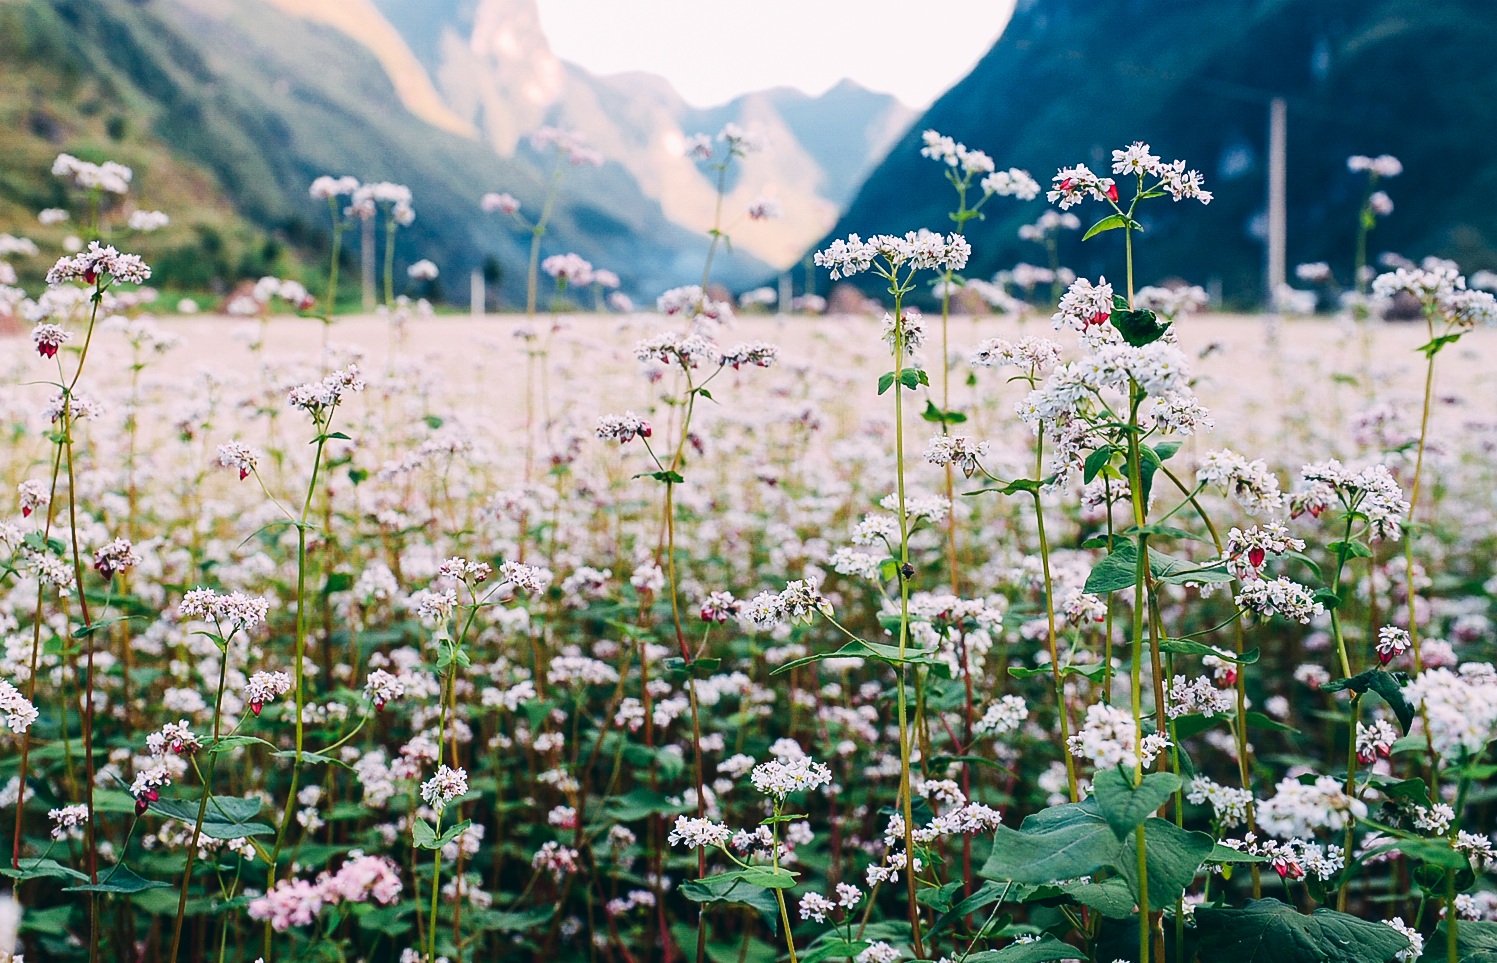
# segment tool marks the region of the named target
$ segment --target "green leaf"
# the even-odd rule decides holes
[[[308,750],[303,750],[300,755],[302,764],[328,764],[340,766],[347,769],[351,767],[336,758],[320,753]],[[298,753],[294,750],[283,750],[272,754],[278,758],[296,759]]]
[[[1094,566],[1084,585],[1084,592],[1099,595],[1105,595],[1131,587],[1135,584],[1137,579],[1138,551],[1135,544],[1125,542],[1117,547]]]
[[[1332,680],[1322,685],[1320,691],[1329,692],[1349,690],[1361,696],[1370,690],[1374,692],[1386,702],[1395,714],[1406,734],[1412,722],[1414,715],[1413,709],[1402,694],[1402,686],[1398,677],[1379,668],[1372,668],[1352,677]]]
[[[738,872],[730,872],[684,882],[681,887],[682,894],[692,901],[703,903],[738,903],[748,905],[757,910],[764,921],[774,932],[779,933],[779,915],[777,898],[766,888],[746,883]]]
[[[1428,358],[1432,358],[1446,346],[1459,340],[1464,332],[1439,336],[1415,349],[1424,354]]]
[[[1124,879],[1113,877],[1101,882],[1073,883],[1062,884],[1060,888],[1070,897],[1112,919],[1127,919],[1134,915],[1136,902]]]
[[[1277,731],[1295,734],[1300,733],[1298,729],[1273,719],[1262,712],[1257,710],[1249,710],[1245,715],[1245,722],[1248,727],[1271,731]]]
[[[1207,644],[1187,639],[1163,639],[1159,644],[1160,651],[1173,653],[1215,657],[1223,661],[1241,665],[1255,664],[1261,656],[1259,648],[1255,647],[1239,655],[1227,653]]]
[[[1136,347],[1141,347],[1159,340],[1170,327],[1170,322],[1159,322],[1153,311],[1143,309],[1139,310],[1115,311],[1110,315],[1110,321],[1129,345]]]
[[[438,848],[433,845],[436,839],[436,833],[434,828],[422,818],[418,817],[413,824],[413,842],[416,848],[423,849],[431,849]]]
[[[769,889],[783,890],[793,888],[796,884],[796,878],[797,874],[781,867],[751,866],[739,871],[740,877],[747,883]]]
[[[1150,773],[1145,775],[1139,785],[1134,786],[1131,777],[1126,775],[1117,767],[1097,772],[1093,784],[1093,793],[1110,828],[1119,840],[1130,839],[1134,830],[1170,799],[1182,787],[1181,779],[1172,773]]]
[[[1213,848],[1204,862],[1221,864],[1244,863],[1262,863],[1270,861],[1267,857],[1238,850],[1218,843]]]
[[[882,395],[894,384],[895,376],[893,372],[888,372],[879,376],[878,383],[878,394]]]
[[[1176,454],[1184,444],[1180,441],[1166,441],[1153,446],[1154,449],[1161,461],[1168,460]]]
[[[19,869],[7,865],[0,869],[0,874],[18,880],[25,880],[39,878],[61,878],[88,881],[88,875],[61,864],[49,858],[21,859]]]
[[[817,943],[798,958],[803,963],[820,963],[824,960],[839,960],[854,959],[872,944],[868,941],[862,940],[850,942],[840,937],[834,937]]]
[[[1369,558],[1373,556],[1371,549],[1361,541],[1353,539],[1346,541],[1333,541],[1327,545],[1327,550],[1340,557],[1344,554],[1346,558]]]
[[[221,753],[252,745],[264,745],[274,748],[274,744],[264,739],[245,735],[224,736],[209,746],[207,751],[211,753]]]
[[[929,386],[930,382],[926,373],[923,369],[910,367],[901,369],[898,380],[905,388],[912,390],[921,385]]]
[[[1458,963],[1497,963],[1497,923],[1484,921],[1469,921],[1464,919],[1459,921],[1456,936]],[[1431,963],[1445,963],[1448,940],[1447,924],[1442,920],[1437,926],[1433,935],[1425,940],[1426,952],[1420,959]]]
[[[1089,228],[1081,240],[1086,241],[1099,234],[1112,230],[1126,227],[1129,223],[1128,219],[1123,215],[1115,213],[1102,218]]]
[[[959,411],[944,411],[936,407],[932,401],[927,400],[926,407],[922,413],[922,418],[927,421],[942,424],[959,424],[967,421],[967,416]]]
[[[1306,916],[1276,899],[1250,900],[1242,909],[1200,907],[1194,912],[1199,936],[1199,959],[1246,963],[1387,963],[1410,946],[1406,937],[1384,924],[1321,908]]]
[[[1112,446],[1105,446],[1090,453],[1084,461],[1084,483],[1091,483],[1095,478],[1110,461],[1115,450]]]
[[[83,883],[73,886],[64,888],[63,892],[93,892],[130,894],[152,889],[171,887],[171,883],[146,879],[140,876],[122,863],[110,869],[100,871],[98,884]]]
[[[987,493],[994,493],[1010,495],[1022,492],[1033,493],[1040,491],[1044,486],[1053,482],[1056,476],[1050,476],[1042,480],[1028,479],[1016,479],[998,487],[990,487],[962,493],[967,496]]]
[[[260,813],[262,801],[258,796],[245,798],[213,795],[209,799],[204,814],[205,821],[225,823],[246,823]],[[190,823],[196,823],[200,804],[199,800],[161,798],[149,804],[149,812]]]
[[[1047,963],[1064,960],[1080,960],[1084,958],[1084,952],[1047,934],[1038,941],[1012,944],[1000,950],[978,952],[965,957],[965,963]]]
[[[1034,884],[1070,879],[1091,874],[1106,865],[1117,849],[1117,841],[1105,820],[1074,803],[1041,811],[1025,821],[1023,830],[1017,831],[1001,825],[997,828],[993,846],[981,875],[987,878]],[[1028,829],[1035,821],[1035,830]]]
[[[639,787],[625,794],[608,799],[603,808],[604,816],[618,822],[631,822],[654,815],[672,816],[686,812],[691,807],[669,803],[664,795],[644,787]]]
[[[1149,908],[1154,911],[1165,909],[1177,900],[1194,879],[1201,864],[1213,850],[1215,842],[1209,834],[1183,830],[1167,820],[1151,817],[1144,822]],[[1136,903],[1139,899],[1138,870],[1135,837],[1121,843],[1110,864],[1127,881]]]

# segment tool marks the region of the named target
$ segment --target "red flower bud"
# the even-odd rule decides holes
[[[149,803],[143,798],[137,798],[135,805],[135,813],[137,817],[144,815],[148,809]]]
[[[1248,558],[1250,563],[1253,568],[1261,568],[1264,563],[1266,555],[1265,549],[1255,546],[1249,549]]]
[[[1119,193],[1115,184],[1110,184],[1107,189],[1107,195],[1111,201],[1116,202],[1119,197]]]
[[[263,708],[263,703],[257,702],[252,702],[250,707],[254,715],[258,717],[260,715]]]
[[[42,357],[49,358],[55,357],[58,351],[58,344],[50,342],[44,342],[37,345],[39,353]]]
[[[28,506],[23,506],[22,509],[23,518],[28,517],[32,512],[32,508]]]
[[[1061,182],[1059,186],[1059,190],[1064,191],[1069,191],[1075,186],[1076,182],[1074,178],[1067,178]]]

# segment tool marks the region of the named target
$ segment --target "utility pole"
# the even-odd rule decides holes
[[[471,271],[470,278],[470,312],[473,319],[480,319],[486,312],[484,277],[481,270],[476,268]]]
[[[365,313],[372,313],[375,307],[375,293],[376,287],[375,266],[376,258],[374,217],[362,218],[361,249],[361,265],[362,273],[361,284],[362,308]]]
[[[1266,282],[1268,299],[1271,304],[1277,290],[1286,282],[1287,213],[1286,204],[1287,131],[1287,106],[1284,98],[1278,97],[1270,102],[1268,165],[1268,206]]]

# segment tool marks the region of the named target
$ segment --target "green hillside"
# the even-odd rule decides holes
[[[450,291],[464,296],[466,272],[495,257],[502,263],[505,294],[513,304],[523,284],[524,243],[499,218],[479,212],[476,200],[487,190],[507,190],[535,208],[544,194],[545,161],[524,151],[514,160],[500,159],[482,144],[434,129],[403,110],[378,62],[341,34],[285,15],[259,0],[5,0],[0,3],[0,44],[6,80],[0,102],[6,122],[0,134],[0,229],[48,240],[33,218],[36,209],[60,202],[60,186],[46,172],[57,151],[128,163],[137,170],[138,202],[173,215],[173,227],[145,245],[160,244],[158,279],[166,286],[200,286],[214,276],[232,279],[286,266],[287,254],[320,271],[326,239],[326,208],[306,198],[306,186],[317,175],[332,172],[408,184],[414,192],[418,219],[402,236],[398,264],[429,258],[442,266]],[[633,292],[651,294],[682,281],[681,251],[699,247],[690,233],[668,223],[621,167],[569,171],[567,193],[547,238],[546,253],[572,250],[619,273]],[[763,270],[748,258],[727,264],[727,275]]]
[[[1497,26],[1497,5],[1484,0],[1198,0],[1023,0],[1004,36],[972,71],[921,118],[867,181],[830,237],[945,226],[951,196],[938,168],[919,155],[919,132],[931,127],[992,154],[999,166],[1026,166],[1044,184],[1059,166],[1081,162],[1104,171],[1112,149],[1142,138],[1167,159],[1181,156],[1203,172],[1217,199],[1210,206],[1155,204],[1147,222],[1139,276],[1144,283],[1177,276],[1202,285],[1218,280],[1229,302],[1256,303],[1262,298],[1264,250],[1259,231],[1265,205],[1268,100],[1283,95],[1289,105],[1289,262],[1325,260],[1349,280],[1356,216],[1363,184],[1344,166],[1347,155],[1392,153],[1404,161],[1405,174],[1384,184],[1398,208],[1373,234],[1372,250],[1456,258],[1468,270],[1497,267],[1497,135],[1486,119],[1497,96],[1497,77],[1489,68],[1489,40]],[[1042,260],[1040,249],[1017,238],[1016,229],[1042,208],[1011,203],[993,203],[990,219],[970,226],[975,248],[969,276],[987,276],[1020,260]],[[1083,246],[1073,236],[1063,250],[1063,260],[1085,275],[1111,269],[1117,261],[1106,239]]]

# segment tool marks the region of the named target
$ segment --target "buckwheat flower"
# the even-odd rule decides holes
[[[937,467],[954,466],[961,470],[965,477],[970,479],[979,467],[979,459],[987,456],[989,447],[987,442],[974,442],[965,436],[956,436],[944,434],[932,435],[925,456],[926,461]]]
[[[19,505],[23,517],[28,517],[38,508],[44,507],[50,504],[51,498],[49,490],[42,482],[34,480],[25,480],[18,485]]]
[[[1246,583],[1234,600],[1240,608],[1265,621],[1275,615],[1305,624],[1325,610],[1323,604],[1315,599],[1310,589],[1283,576],[1273,579],[1260,579]]]
[[[559,282],[578,287],[584,287],[593,281],[593,265],[575,253],[567,253],[548,257],[541,262],[542,271]]]
[[[113,247],[100,245],[98,241],[91,241],[86,251],[59,259],[46,276],[47,284],[60,284],[76,280],[92,285],[105,276],[121,282],[139,284],[143,283],[151,277],[151,270],[137,255],[123,254]]]
[[[1165,166],[1158,172],[1161,179],[1160,185],[1176,202],[1186,199],[1197,199],[1203,204],[1209,204],[1213,197],[1212,193],[1203,189],[1203,179],[1198,170],[1187,170],[1183,160],[1177,160]]]
[[[1379,629],[1378,638],[1375,644],[1375,650],[1381,665],[1387,665],[1413,645],[1408,630],[1393,626],[1384,626]]]
[[[1370,764],[1379,758],[1388,758],[1391,754],[1391,750],[1398,737],[1397,733],[1387,721],[1379,719],[1374,721],[1372,726],[1357,722],[1356,749],[1358,760],[1364,764]]]
[[[399,677],[381,669],[370,671],[365,687],[365,693],[377,710],[382,710],[387,703],[404,695],[406,691],[406,687]]]
[[[236,469],[239,473],[240,480],[244,480],[255,471],[261,454],[259,450],[239,442],[235,441],[218,446],[218,461],[221,467]]]
[[[982,342],[969,358],[969,363],[977,367],[990,367],[999,368],[1014,366],[1034,374],[1048,370],[1060,362],[1061,345],[1050,339],[1027,336],[1016,341],[995,338]]]
[[[996,171],[985,176],[980,183],[981,188],[985,194],[1016,197],[1020,200],[1029,201],[1037,197],[1041,189],[1039,184],[1028,172],[1018,168],[1011,168],[1006,171]]]
[[[38,222],[45,226],[51,226],[68,221],[71,217],[67,210],[59,208],[48,208],[38,212],[37,216]]]
[[[93,558],[93,566],[106,581],[119,573],[140,563],[142,558],[135,551],[130,541],[123,538],[116,538],[95,552]]]
[[[521,208],[520,201],[508,193],[499,193],[491,192],[483,195],[480,201],[481,210],[486,213],[499,213],[509,216],[517,214]]]
[[[720,362],[737,370],[744,365],[749,365],[767,368],[773,365],[778,358],[779,350],[777,346],[763,342],[756,341],[737,344],[721,354]]]
[[[1253,515],[1278,512],[1284,503],[1278,480],[1262,459],[1249,460],[1229,449],[1207,453],[1197,472],[1197,482],[1216,484]]]
[[[322,888],[306,880],[294,879],[282,879],[267,893],[250,901],[247,911],[250,917],[257,920],[268,920],[275,931],[282,932],[294,926],[307,926],[315,921],[325,902]]]
[[[342,196],[351,195],[360,188],[360,182],[355,178],[348,176],[336,176],[324,175],[316,178],[309,187],[309,194],[313,199],[326,200]]]
[[[1113,301],[1114,295],[1112,286],[1101,276],[1095,286],[1087,278],[1077,278],[1070,286],[1059,302],[1058,310],[1051,318],[1055,329],[1069,328],[1083,332],[1093,326],[1105,324],[1109,319],[1114,307]]]
[[[658,361],[663,364],[678,364],[685,368],[695,368],[702,363],[717,364],[721,358],[720,352],[711,340],[695,334],[683,335],[678,332],[668,331],[640,340],[636,345],[634,351],[636,358],[642,362]]]
[[[176,723],[165,724],[162,729],[147,736],[146,743],[150,756],[161,757],[170,752],[178,754],[190,754],[201,748],[201,741],[191,732],[189,720],[184,719]]]
[[[1394,959],[1403,963],[1412,963],[1422,957],[1424,948],[1424,938],[1416,928],[1406,925],[1402,917],[1381,920],[1386,925],[1403,935],[1408,940],[1409,944],[1407,948],[1396,953]]]
[[[1370,195],[1367,202],[1368,208],[1374,215],[1381,217],[1389,216],[1394,210],[1394,204],[1387,192],[1377,191]]]
[[[752,784],[758,792],[781,801],[790,793],[812,790],[832,783],[832,773],[828,767],[807,757],[784,761],[773,760],[760,764],[753,769],[750,776]]]
[[[318,881],[325,902],[332,906],[341,902],[354,903],[367,903],[371,897],[381,905],[389,905],[398,899],[403,889],[398,868],[387,858],[360,854],[356,850],[337,872]]]
[[[1071,168],[1061,168],[1052,179],[1052,187],[1047,193],[1047,199],[1052,203],[1058,203],[1061,209],[1065,210],[1080,203],[1089,197],[1099,200],[1117,200],[1118,194],[1113,179],[1099,177],[1082,164]]]
[[[1214,820],[1222,829],[1231,829],[1246,822],[1248,810],[1253,803],[1252,792],[1243,789],[1221,785],[1204,776],[1197,776],[1189,783],[1186,799],[1194,805],[1210,804]]]
[[[1139,758],[1146,766],[1172,744],[1162,733],[1147,734],[1139,742],[1137,728],[1129,712],[1123,708],[1098,703],[1088,707],[1086,718],[1080,731],[1068,739],[1068,748],[1072,755],[1090,760],[1097,769],[1133,763]]]
[[[1003,736],[1017,731],[1027,719],[1029,714],[1025,700],[1020,696],[1005,695],[996,703],[988,707],[981,718],[973,726],[973,732],[977,734],[991,734],[995,736]]]
[[[886,313],[882,319],[883,329],[882,338],[888,345],[891,353],[896,352],[902,347],[906,356],[913,356],[924,343],[926,336],[926,331],[923,320],[919,312],[908,308],[897,323],[892,314]]]
[[[142,232],[153,232],[165,227],[169,224],[170,218],[164,213],[160,211],[152,211],[136,210],[129,215],[128,226],[131,230]]]
[[[883,557],[869,553],[861,552],[849,547],[843,546],[835,550],[829,560],[832,569],[840,574],[871,580],[875,580],[881,578],[881,568]]]
[[[1277,521],[1271,521],[1258,526],[1253,526],[1244,531],[1234,527],[1229,532],[1225,554],[1231,574],[1245,582],[1257,579],[1269,555],[1282,555],[1292,551],[1301,553],[1305,548],[1305,541],[1290,536],[1287,528]]]
[[[55,357],[61,345],[72,339],[72,333],[57,325],[49,323],[40,323],[32,330],[32,339],[40,356],[47,358]]]
[[[506,561],[501,564],[499,571],[500,578],[504,581],[533,594],[543,593],[553,580],[553,574],[549,569],[513,561]]]
[[[732,835],[732,831],[725,825],[708,819],[695,818],[679,815],[668,838],[669,845],[680,845],[689,848],[720,848],[726,845]]]
[[[425,624],[429,626],[440,625],[448,620],[457,604],[456,592],[451,589],[436,591],[428,589],[422,589],[412,594],[406,601],[406,605]]]
[[[782,209],[780,203],[772,198],[760,197],[752,202],[746,210],[750,219],[756,221],[776,219],[782,216]]]
[[[833,614],[832,604],[820,593],[815,580],[790,580],[779,595],[779,609],[783,617],[793,623],[798,622],[809,624],[817,612],[829,616]]]
[[[610,414],[599,417],[594,433],[600,439],[617,441],[621,444],[626,444],[636,437],[649,438],[652,432],[650,424],[630,410],[621,415]]]
[[[1234,691],[1217,688],[1212,679],[1203,676],[1191,680],[1183,675],[1175,675],[1168,688],[1166,713],[1171,718],[1177,718],[1189,714],[1199,714],[1208,718],[1229,715],[1235,710],[1235,695]]]
[[[735,123],[729,122],[720,130],[717,139],[727,144],[731,154],[735,156],[742,156],[763,150],[766,144],[766,139],[759,132],[746,129]]]
[[[1159,157],[1151,153],[1149,144],[1141,142],[1135,142],[1125,150],[1112,150],[1112,173],[1122,175],[1134,175],[1140,177],[1159,174],[1163,166]]]
[[[836,909],[836,905],[824,896],[816,893],[808,893],[803,895],[799,903],[799,912],[801,920],[813,920],[819,923],[824,923],[828,914],[833,913]]]
[[[645,560],[638,565],[631,574],[630,579],[631,586],[641,593],[658,593],[665,585],[666,581],[664,572],[660,566],[649,560]]]
[[[60,390],[49,402],[43,413],[50,422],[59,422],[66,412],[73,421],[99,418],[104,411],[103,406],[92,397],[80,392],[67,393]]]
[[[61,840],[69,835],[70,831],[82,826],[86,823],[88,816],[88,807],[83,804],[74,804],[50,810],[48,814],[54,825],[51,831],[51,837],[55,840]]]
[[[420,786],[420,796],[439,816],[450,802],[467,794],[468,790],[467,773],[463,768],[453,769],[445,765],[440,765],[434,776]]]
[[[1259,804],[1256,811],[1258,825],[1268,834],[1285,839],[1313,836],[1315,830],[1343,831],[1349,821],[1367,817],[1367,807],[1362,801],[1346,794],[1342,784],[1330,776],[1319,776],[1309,785],[1302,784],[1298,779],[1287,777],[1280,781],[1273,796]]]
[[[736,615],[741,605],[730,593],[722,591],[714,591],[703,601],[700,611],[700,616],[703,621],[725,624]]]
[[[136,816],[143,815],[151,803],[160,800],[160,789],[172,784],[172,779],[168,768],[163,765],[157,765],[137,773],[130,787],[130,793],[136,800]]]
[[[39,716],[38,710],[16,687],[6,680],[0,680],[0,714],[3,714],[4,723],[13,733],[24,734]]]
[[[341,401],[345,393],[355,393],[363,391],[365,384],[357,364],[351,364],[319,381],[293,387],[288,393],[288,405],[316,415],[334,407]]]
[[[423,259],[410,264],[407,270],[408,278],[417,281],[425,281],[437,279],[439,272],[437,267],[431,260]]]
[[[532,857],[532,868],[549,872],[555,881],[559,882],[567,875],[578,871],[578,851],[553,841],[547,841]]]
[[[1467,756],[1477,756],[1497,734],[1497,680],[1482,666],[1468,662],[1457,671],[1445,667],[1427,668],[1402,688],[1404,697],[1421,715],[1421,724],[1426,726],[1432,748],[1447,762],[1456,762]]]
[[[250,678],[244,687],[243,698],[256,716],[260,714],[265,704],[290,691],[294,682],[288,673],[280,671],[257,671]]]
[[[898,948],[886,942],[880,941],[875,941],[857,955],[855,963],[898,963],[902,955]]]
[[[187,592],[178,607],[179,616],[183,618],[197,618],[213,621],[221,627],[235,631],[249,629],[265,621],[268,614],[269,600],[262,597],[248,595],[238,591],[225,595],[203,587]]]

